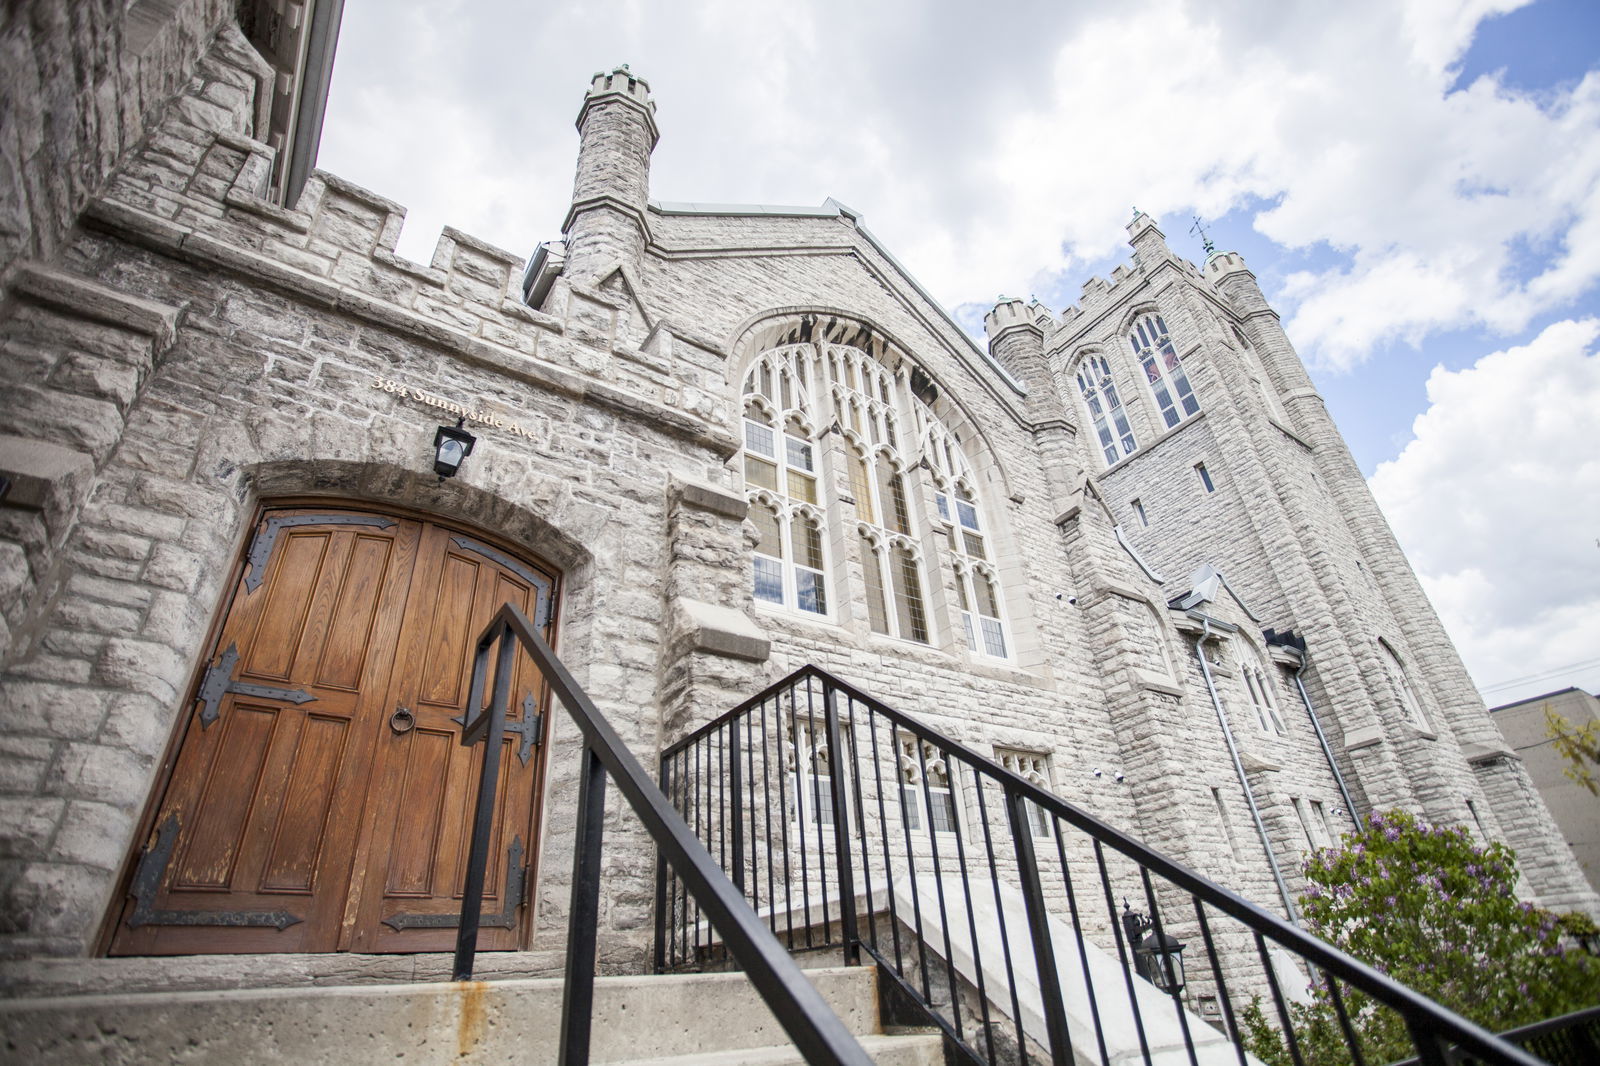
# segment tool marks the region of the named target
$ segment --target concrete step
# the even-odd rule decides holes
[[[286,1063],[337,1066],[401,1062],[538,1065],[557,1061],[562,1001],[561,980],[500,981],[77,996],[0,1001],[0,1059],[44,1066],[92,1061],[107,1064]],[[776,1048],[787,1042],[782,1028],[741,973],[597,978],[590,1060],[600,1063]],[[807,975],[852,1033],[862,1036],[879,1033],[875,969],[868,967],[808,969]]]
[[[868,1035],[859,1037],[860,1043],[877,1066],[940,1066],[944,1062],[942,1037],[934,1033],[902,1035]],[[657,1058],[628,1060],[611,1066],[790,1066],[806,1061],[793,1046],[780,1046]]]

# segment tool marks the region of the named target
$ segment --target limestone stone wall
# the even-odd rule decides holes
[[[115,138],[85,118],[24,144],[25,124],[0,127],[7,166],[30,175],[54,165],[79,176],[16,209],[0,322],[0,448],[20,493],[0,509],[0,950],[14,956],[93,954],[121,896],[229,579],[261,503],[294,497],[367,501],[465,521],[547,559],[565,575],[559,653],[641,760],[797,667],[813,662],[984,753],[1002,748],[1042,757],[1063,797],[1272,909],[1284,911],[1304,852],[1352,823],[1293,679],[1298,667],[1360,809],[1400,803],[1446,821],[1501,805],[1488,827],[1519,844],[1536,894],[1564,905],[1595,907],[1513,764],[1499,765],[1483,709],[1270,308],[1237,257],[1217,257],[1204,273],[1171,254],[1148,218],[1130,228],[1135,257],[1057,318],[1038,305],[1004,304],[992,355],[941,313],[846,208],[730,211],[644,204],[653,121],[643,85],[613,71],[583,126],[582,208],[568,217],[570,267],[531,309],[521,299],[521,257],[449,228],[426,265],[394,253],[405,211],[384,197],[318,171],[290,210],[267,199],[273,156],[262,138],[264,63],[223,13],[173,1],[147,65],[109,3],[62,23],[41,5],[3,37],[59,62],[69,26],[96,27],[72,63],[121,58],[77,96],[134,107]],[[737,413],[745,367],[794,324],[916,369],[971,462],[1003,591],[1010,656],[990,659],[966,651],[949,567],[924,566],[932,630],[926,646],[874,634],[866,616],[859,548],[835,530],[828,620],[754,605]],[[650,932],[654,866],[635,820],[614,804],[607,827],[603,965],[637,968]],[[533,948],[562,946],[577,769],[575,731],[557,710]],[[1168,322],[1204,413],[1159,430],[1124,337],[1132,317],[1153,308]],[[1070,370],[1089,351],[1113,361],[1141,447],[1107,470],[1085,422]],[[474,455],[449,482],[431,474],[433,427],[460,417],[480,436]],[[1378,639],[1406,662],[1432,726],[1408,724]],[[840,435],[819,434],[824,495],[848,494]],[[1265,724],[1245,675],[1257,662],[1283,728]],[[1304,635],[1308,661],[1264,644],[1264,628]],[[1247,336],[1282,410],[1272,411],[1234,329]],[[907,490],[931,513],[932,475],[910,470]],[[611,165],[628,169],[612,191],[601,178]]]

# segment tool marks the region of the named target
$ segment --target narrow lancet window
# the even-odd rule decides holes
[[[1111,375],[1109,365],[1103,356],[1091,355],[1080,362],[1076,377],[1078,386],[1096,433],[1098,443],[1108,465],[1114,464],[1121,458],[1132,454],[1137,448],[1137,443]]]
[[[1167,428],[1175,427],[1181,420],[1199,412],[1200,406],[1177,354],[1163,318],[1158,314],[1148,314],[1138,320],[1129,336],[1130,343],[1143,368],[1148,385]]]

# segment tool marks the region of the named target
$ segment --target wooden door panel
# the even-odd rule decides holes
[[[221,730],[203,780],[204,788],[193,802],[185,803],[181,793],[172,807],[191,830],[181,837],[170,884],[172,890],[227,890],[233,881],[235,862],[246,837],[245,830],[278,725],[278,708],[235,702],[212,729]],[[226,773],[216,773],[217,763],[227,766]],[[193,811],[186,821],[180,813]]]
[[[155,822],[158,829],[173,820],[177,840],[157,883],[127,905],[111,950],[118,954],[224,951],[324,951],[334,949],[371,766],[372,722],[389,674],[420,528],[415,523],[391,523],[390,529],[308,525],[280,533],[259,586],[237,585],[217,644],[238,649],[233,682],[266,687],[268,694],[228,692],[217,704],[215,721],[192,717]],[[283,929],[262,924],[270,916],[295,920]],[[310,697],[299,704],[273,693]]]
[[[317,686],[356,691],[371,650],[370,641],[375,628],[375,615],[380,603],[378,589],[391,564],[394,543],[388,537],[357,536],[355,547],[338,596],[330,616],[330,632],[314,674]]]
[[[459,913],[483,748],[461,748],[459,738],[469,687],[475,639],[501,605],[510,601],[530,613],[554,592],[552,579],[495,553],[486,555],[472,539],[435,527],[424,545],[396,671],[394,702],[414,709],[417,725],[410,733],[379,739],[377,778],[385,795],[396,798],[388,815],[377,813],[369,877],[351,949],[366,951],[446,950],[454,946],[454,916]],[[523,857],[531,853],[536,827],[534,800],[541,762],[533,752],[524,765],[520,734],[508,731],[502,743],[501,769],[483,904],[486,919],[479,945],[489,950],[516,946],[524,923],[520,897],[508,907],[505,892],[513,841]],[[520,726],[525,695],[538,710],[543,693],[535,688],[536,669],[519,655],[510,716],[511,725]],[[440,781],[451,802],[442,805],[434,800]],[[491,915],[502,921],[512,915],[508,928],[487,924]]]
[[[475,540],[431,524],[307,508],[269,512],[261,526],[277,539],[250,556],[263,573],[236,586],[211,662],[227,663],[226,649],[236,649],[236,665],[220,698],[190,721],[112,949],[113,954],[237,951],[420,951],[453,947],[482,750],[458,744],[475,640],[493,612],[509,599],[546,625],[553,612],[554,577]],[[507,876],[520,873],[536,839],[540,752],[517,732],[525,714],[536,713],[544,696],[531,663],[519,661],[502,759],[480,944],[485,949],[516,947],[526,926],[520,887],[506,900]]]
[[[460,739],[455,731],[431,728],[417,728],[404,742],[404,778],[396,798],[397,813],[388,846],[389,862],[384,891],[387,898],[423,898],[436,894],[431,857],[438,852],[449,793],[451,764]]]
[[[296,530],[282,537],[276,570],[264,586],[266,600],[255,632],[241,661],[241,675],[264,680],[288,681],[302,644],[302,637],[320,584],[336,580],[343,560],[326,557],[335,534]]]
[[[279,808],[272,843],[264,861],[259,890],[265,892],[310,892],[329,817],[335,802],[339,766],[345,755],[352,724],[348,719],[310,712],[302,722],[292,767],[287,776],[284,801]]]

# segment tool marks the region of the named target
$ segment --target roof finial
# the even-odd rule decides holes
[[[1208,259],[1215,254],[1215,247],[1208,235],[1201,217],[1197,215],[1194,218],[1194,223],[1189,232],[1191,234],[1198,234],[1201,239],[1203,248]]]

